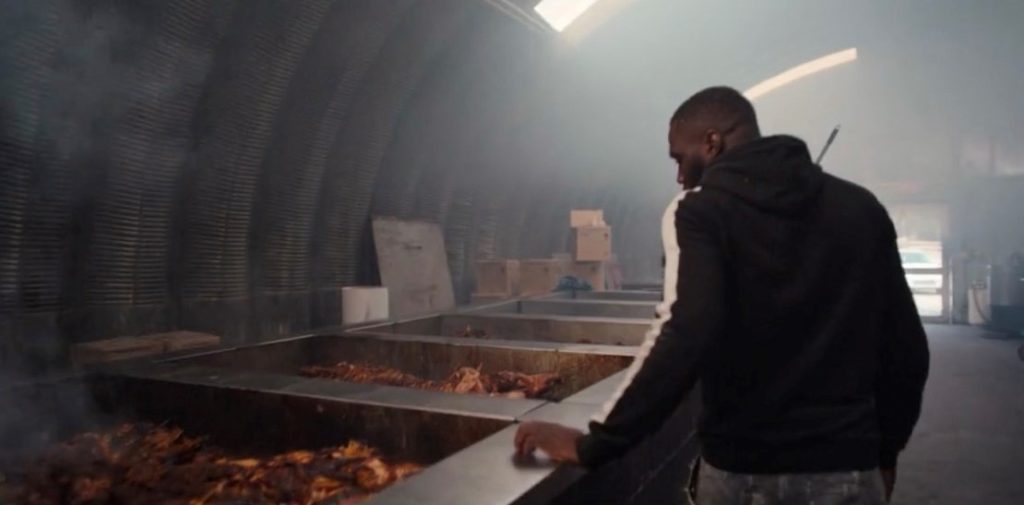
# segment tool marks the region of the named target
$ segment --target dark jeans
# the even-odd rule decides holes
[[[885,505],[883,482],[879,471],[855,471],[836,473],[760,475],[734,474],[717,469],[705,463],[701,463],[698,485],[697,505]]]

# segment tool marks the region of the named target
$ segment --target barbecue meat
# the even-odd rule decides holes
[[[493,392],[493,388],[491,384],[490,377],[481,373],[479,368],[463,367],[457,370],[447,379],[439,384],[433,385],[424,384],[425,388],[460,394],[485,394]]]
[[[391,484],[421,470],[420,465],[404,462],[396,463],[386,460],[373,448],[355,441],[314,451],[295,451],[266,458],[231,458],[222,450],[207,444],[200,438],[186,436],[181,429],[139,424],[126,424],[108,431],[82,434],[54,447],[36,461],[30,462],[21,482],[15,483],[19,490],[14,503],[24,505],[275,505],[283,504],[323,505],[343,503],[356,504]]]
[[[307,376],[325,378],[363,383],[371,383],[403,387],[415,387],[426,381],[413,375],[404,373],[396,369],[380,366],[361,364],[352,364],[345,361],[333,366],[309,366],[301,369],[301,374]]]
[[[561,383],[561,379],[559,375],[553,373],[531,374],[526,374],[517,372],[503,371],[496,374],[497,382],[497,388],[499,392],[522,392],[526,397],[531,398],[539,397],[543,395],[553,387]]]
[[[303,376],[422,389],[461,394],[484,394],[514,398],[534,398],[543,397],[555,386],[561,383],[561,378],[555,373],[530,374],[508,371],[502,371],[492,374],[482,372],[480,367],[462,367],[453,372],[448,378],[440,381],[432,381],[388,367],[359,363],[341,362],[332,366],[304,366],[299,372]]]
[[[456,337],[465,338],[474,338],[478,339],[485,338],[489,335],[485,330],[471,327],[471,325],[467,325],[464,330],[460,331],[455,334]]]
[[[112,483],[109,477],[80,477],[72,480],[71,497],[70,505],[86,505],[106,503],[109,499],[112,486]]]

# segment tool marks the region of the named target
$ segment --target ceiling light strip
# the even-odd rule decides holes
[[[851,48],[826,55],[791,68],[777,75],[765,80],[745,91],[744,95],[750,100],[754,100],[795,81],[840,65],[857,60],[857,48]]]

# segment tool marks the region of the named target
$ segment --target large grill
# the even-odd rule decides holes
[[[208,381],[179,369],[177,374],[164,369],[141,373],[126,370],[123,374],[94,376],[52,384],[34,386],[5,394],[6,402],[29,403],[41,409],[69,414],[56,418],[34,419],[19,430],[19,440],[5,440],[5,446],[20,449],[5,455],[4,465],[9,489],[6,503],[16,502],[12,495],[24,478],[20,471],[54,442],[82,433],[98,434],[108,432],[125,423],[148,423],[159,426],[181,428],[187,436],[203,437],[205,444],[223,449],[231,460],[250,460],[299,451],[317,451],[342,447],[354,440],[375,448],[387,459],[424,465],[435,463],[511,424],[512,416],[418,408],[385,402],[360,402],[342,395],[307,395],[289,394],[265,381],[260,385],[247,386],[238,381],[215,385],[215,375]],[[88,461],[72,465],[62,461],[60,471],[67,473],[77,470],[89,474]],[[199,498],[207,488],[197,483],[194,498]],[[79,411],[75,412],[68,402],[77,402]],[[61,500],[37,503],[65,503]],[[168,469],[176,463],[166,462]]]
[[[681,478],[696,449],[688,435],[691,410],[677,411],[678,419],[618,463],[589,474],[539,461],[513,462],[511,441],[518,419],[550,419],[583,428],[619,385],[650,320],[612,317],[609,311],[628,316],[646,301],[540,300],[514,301],[508,306],[445,314],[170,358],[159,362],[135,362],[45,384],[35,384],[9,390],[2,399],[15,409],[31,404],[36,409],[27,422],[4,432],[4,446],[19,448],[5,455],[7,501],[24,476],[18,474],[19,463],[39,456],[47,445],[82,432],[109,429],[126,421],[177,427],[242,460],[343,446],[353,440],[372,446],[384,461],[423,465],[425,469],[373,494],[365,503],[480,504],[591,503],[601,499],[624,503],[634,500],[675,499],[681,491]],[[477,394],[466,394],[303,376],[304,367],[327,366],[343,362],[390,368],[431,381],[440,381],[453,371],[466,366],[492,373],[557,374],[561,381],[541,398],[523,399]],[[591,311],[607,311],[599,317],[581,315]],[[64,412],[47,418],[44,412]]]
[[[303,337],[186,358],[174,362],[252,372],[268,372],[284,375],[295,375],[305,368],[345,362],[387,367],[428,380],[441,381],[463,366],[477,368],[486,373],[511,372],[526,374],[556,374],[561,380],[545,395],[546,399],[561,400],[627,367],[632,359],[632,350],[617,347],[564,344],[547,346],[525,343],[513,346],[462,338],[431,336],[403,336],[362,332],[342,335],[321,335]]]

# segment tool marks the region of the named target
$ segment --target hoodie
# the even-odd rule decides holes
[[[701,186],[685,193],[670,208],[674,223],[663,233],[667,251],[676,256],[667,262],[665,300],[658,306],[658,316],[619,390],[593,422],[577,448],[582,463],[592,468],[618,456],[659,429],[699,380],[702,402],[698,431],[702,455],[713,467],[736,473],[812,473],[891,468],[907,442],[918,418],[929,359],[925,335],[901,266],[894,227],[882,204],[867,190],[823,172],[811,159],[804,142],[790,136],[760,138],[727,152],[707,169]]]

